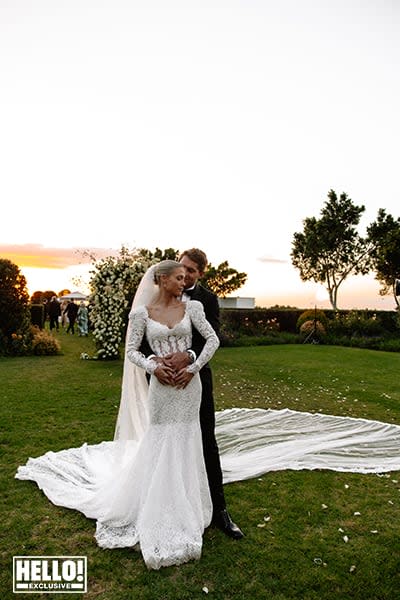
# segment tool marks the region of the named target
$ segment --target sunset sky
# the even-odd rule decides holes
[[[330,189],[348,194],[355,204],[367,207],[360,225],[361,235],[382,206],[397,219],[399,215],[400,65],[400,3],[389,0],[229,0],[176,1],[92,0],[0,0],[0,176],[1,220],[0,256],[12,259],[27,275],[29,290],[75,288],[73,277],[88,277],[81,253],[86,249],[102,257],[122,246],[184,249],[195,245],[204,249],[214,266],[225,260],[248,275],[248,283],[234,295],[255,296],[258,305],[330,306],[315,284],[301,282],[289,259],[293,234],[302,229],[305,217],[318,216]],[[381,298],[373,275],[349,280],[339,293],[339,308],[394,308],[393,298]]]

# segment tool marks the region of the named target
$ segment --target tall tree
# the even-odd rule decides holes
[[[238,289],[244,285],[247,279],[247,274],[239,272],[235,269],[229,266],[228,261],[223,261],[218,267],[208,264],[205,273],[201,280],[202,284],[213,292],[218,296],[224,298],[230,293]]]
[[[0,259],[0,354],[13,354],[15,347],[15,340],[22,340],[28,336],[30,324],[30,316],[28,307],[29,295],[26,286],[26,280],[20,271],[19,267],[8,259]]]
[[[303,222],[304,228],[302,232],[296,232],[293,237],[291,257],[292,263],[300,272],[300,276],[303,281],[313,281],[325,285],[333,309],[337,309],[338,290],[340,286],[350,275],[365,274],[370,271],[371,265],[369,253],[371,245],[368,239],[363,239],[356,230],[365,207],[355,205],[345,192],[338,197],[334,190],[329,190],[328,199],[323,206],[320,219],[313,217],[306,218]]]
[[[373,246],[371,251],[372,265],[376,275],[375,278],[382,286],[379,293],[383,296],[392,293],[397,307],[400,308],[400,303],[396,294],[398,285],[397,283],[400,278],[400,218],[395,219],[392,215],[386,213],[385,209],[379,209],[377,219],[367,229],[368,236],[370,241]]]

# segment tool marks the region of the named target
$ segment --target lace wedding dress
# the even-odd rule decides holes
[[[199,357],[187,369],[195,375],[184,390],[160,384],[156,377],[151,377],[148,396],[149,410],[149,424],[141,441],[105,442],[96,446],[85,446],[56,453],[50,452],[39,458],[29,459],[26,465],[18,469],[17,478],[34,480],[54,504],[76,509],[97,520],[95,538],[102,548],[133,547],[141,551],[147,567],[155,569],[200,558],[203,531],[211,522],[212,506],[203,456],[199,416],[201,385],[198,372],[210,359],[219,345],[217,336],[205,318],[202,304],[196,301],[186,303],[184,318],[172,328],[151,319],[145,306],[137,308],[131,315],[130,335],[127,341],[127,357],[150,374],[158,367],[154,360],[146,358],[138,351],[144,334],[156,356],[161,356],[190,348],[192,323],[207,341]]]

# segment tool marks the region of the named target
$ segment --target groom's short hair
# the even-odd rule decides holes
[[[185,255],[191,260],[197,264],[198,269],[201,273],[205,272],[208,262],[206,254],[201,250],[197,248],[192,248],[182,252],[179,258],[180,261]]]

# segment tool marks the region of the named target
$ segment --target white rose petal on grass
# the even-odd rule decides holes
[[[356,566],[355,565],[351,565],[349,571],[351,573],[355,571],[356,570]]]
[[[266,525],[266,523],[260,523],[256,525],[258,526],[256,527],[260,528],[264,528]]]
[[[345,484],[344,487],[345,489],[349,489],[349,485],[347,484]]]
[[[378,530],[371,530],[372,535],[373,534],[377,534],[378,532]]]
[[[209,593],[209,591],[207,587],[205,585],[202,589],[203,592],[207,594]]]
[[[356,511],[355,513],[354,511],[354,516],[359,516],[362,514],[360,512]]]
[[[325,504],[323,504],[322,503],[321,508],[325,510],[326,509],[329,507]]]
[[[344,538],[343,539],[346,544],[349,540],[348,536],[346,535],[342,537]]]

